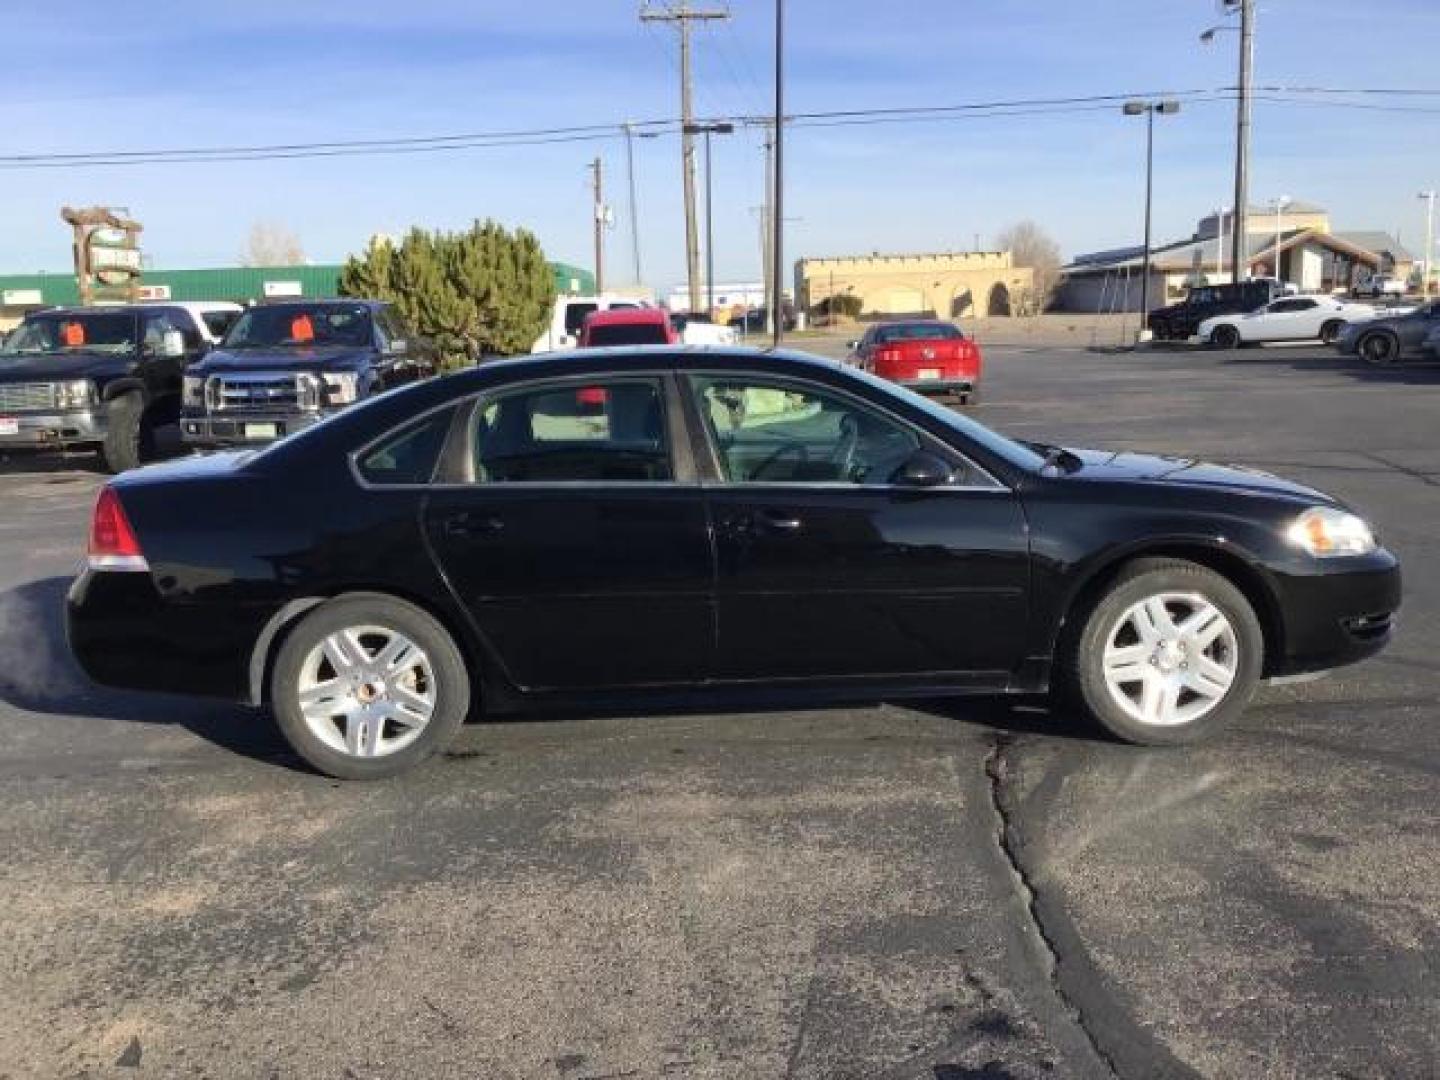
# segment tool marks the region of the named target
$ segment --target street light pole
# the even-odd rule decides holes
[[[1436,194],[1436,189],[1419,192],[1419,197],[1427,201],[1424,264],[1424,278],[1422,284],[1422,293],[1425,300],[1429,300],[1431,292],[1432,262],[1434,235],[1434,217]]]
[[[713,202],[713,183],[711,134],[730,134],[735,130],[732,123],[687,124],[684,129],[687,134],[704,134],[704,140],[706,188],[705,192],[706,270],[706,285],[707,309],[713,318],[714,304]]]
[[[634,164],[633,138],[634,134],[633,125],[627,121],[624,125],[626,145],[628,185],[628,197],[633,265],[634,284],[638,286],[642,284],[642,275],[637,203],[638,203]]]
[[[1276,280],[1283,282],[1281,271],[1282,217],[1282,212],[1292,201],[1289,196],[1282,195],[1273,200],[1275,208],[1275,240],[1273,273]]]
[[[1153,168],[1153,147],[1154,117],[1156,113],[1167,115],[1178,113],[1180,106],[1177,100],[1164,100],[1156,102],[1134,101],[1125,103],[1122,110],[1125,115],[1145,115],[1147,120],[1144,234],[1144,248],[1140,306],[1141,328],[1139,332],[1139,340],[1148,340],[1149,332],[1146,323],[1149,307],[1149,290],[1151,271]]]

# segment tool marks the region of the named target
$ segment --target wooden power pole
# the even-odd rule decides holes
[[[680,59],[682,144],[682,178],[684,203],[689,305],[691,313],[700,311],[702,307],[695,181],[695,150],[693,132],[691,37],[692,23],[727,20],[731,15],[724,9],[693,9],[687,0],[655,8],[646,7],[640,11],[641,21],[670,23],[676,27],[679,37]]]

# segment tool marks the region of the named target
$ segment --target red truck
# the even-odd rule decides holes
[[[579,347],[629,346],[644,345],[676,345],[680,340],[666,311],[655,308],[627,308],[596,312],[586,317],[580,333]]]
[[[850,342],[850,364],[926,395],[956,399],[963,405],[978,404],[983,360],[979,346],[952,324],[937,320],[911,320],[875,324],[869,327],[861,339]]]

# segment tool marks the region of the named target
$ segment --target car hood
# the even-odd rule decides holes
[[[190,367],[188,373],[201,376],[225,372],[284,371],[304,370],[321,371],[345,371],[358,369],[369,364],[374,354],[372,349],[358,347],[322,347],[318,348],[298,348],[215,350]]]
[[[135,358],[128,354],[81,353],[15,354],[0,355],[0,382],[27,382],[77,379],[89,377],[112,377],[125,371]]]
[[[1070,453],[1080,460],[1081,468],[1069,474],[1071,478],[1085,481],[1155,483],[1224,490],[1240,494],[1279,496],[1292,499],[1338,505],[1333,498],[1319,491],[1260,470],[1236,465],[1224,465],[1176,457],[1126,452],[1114,452],[1071,448]]]

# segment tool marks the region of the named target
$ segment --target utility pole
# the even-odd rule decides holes
[[[783,162],[784,140],[784,67],[784,0],[775,0],[774,83],[774,155],[772,209],[771,213],[773,270],[772,275],[772,345],[778,348],[782,343],[784,328],[783,281],[784,246],[783,241],[784,219],[784,183]]]
[[[682,149],[682,176],[684,203],[689,303],[691,312],[700,310],[701,300],[695,184],[695,149],[693,135],[687,129],[693,126],[691,44],[691,23],[728,20],[728,10],[692,8],[687,0],[678,4],[671,4],[662,9],[641,8],[640,19],[645,22],[661,22],[674,24],[679,35],[681,96]]]
[[[762,273],[764,285],[767,332],[774,333],[773,321],[777,307],[774,298],[774,272],[775,266],[773,252],[774,231],[772,225],[774,181],[774,144],[773,133],[767,128],[764,144],[765,160],[763,203],[760,212]]]
[[[1239,8],[1241,21],[1240,30],[1241,41],[1240,50],[1237,111],[1237,143],[1235,169],[1235,189],[1232,231],[1233,282],[1237,284],[1242,280],[1242,268],[1247,262],[1247,226],[1251,108],[1253,76],[1254,20],[1254,0],[1228,0],[1228,6]]]
[[[623,125],[625,135],[626,147],[628,187],[628,204],[633,264],[633,281],[636,286],[642,285],[642,276],[638,218],[638,203],[634,164],[633,135],[633,125],[628,122]]]
[[[603,167],[601,158],[596,157],[591,164],[594,199],[593,207],[594,231],[595,286],[597,294],[604,294],[604,231],[606,224],[606,210],[603,200]]]
[[[1437,193],[1435,189],[1419,192],[1419,198],[1426,200],[1427,206],[1424,258],[1424,276],[1422,284],[1422,294],[1425,300],[1429,300],[1431,293],[1432,261],[1434,237],[1434,220],[1435,202]]]

